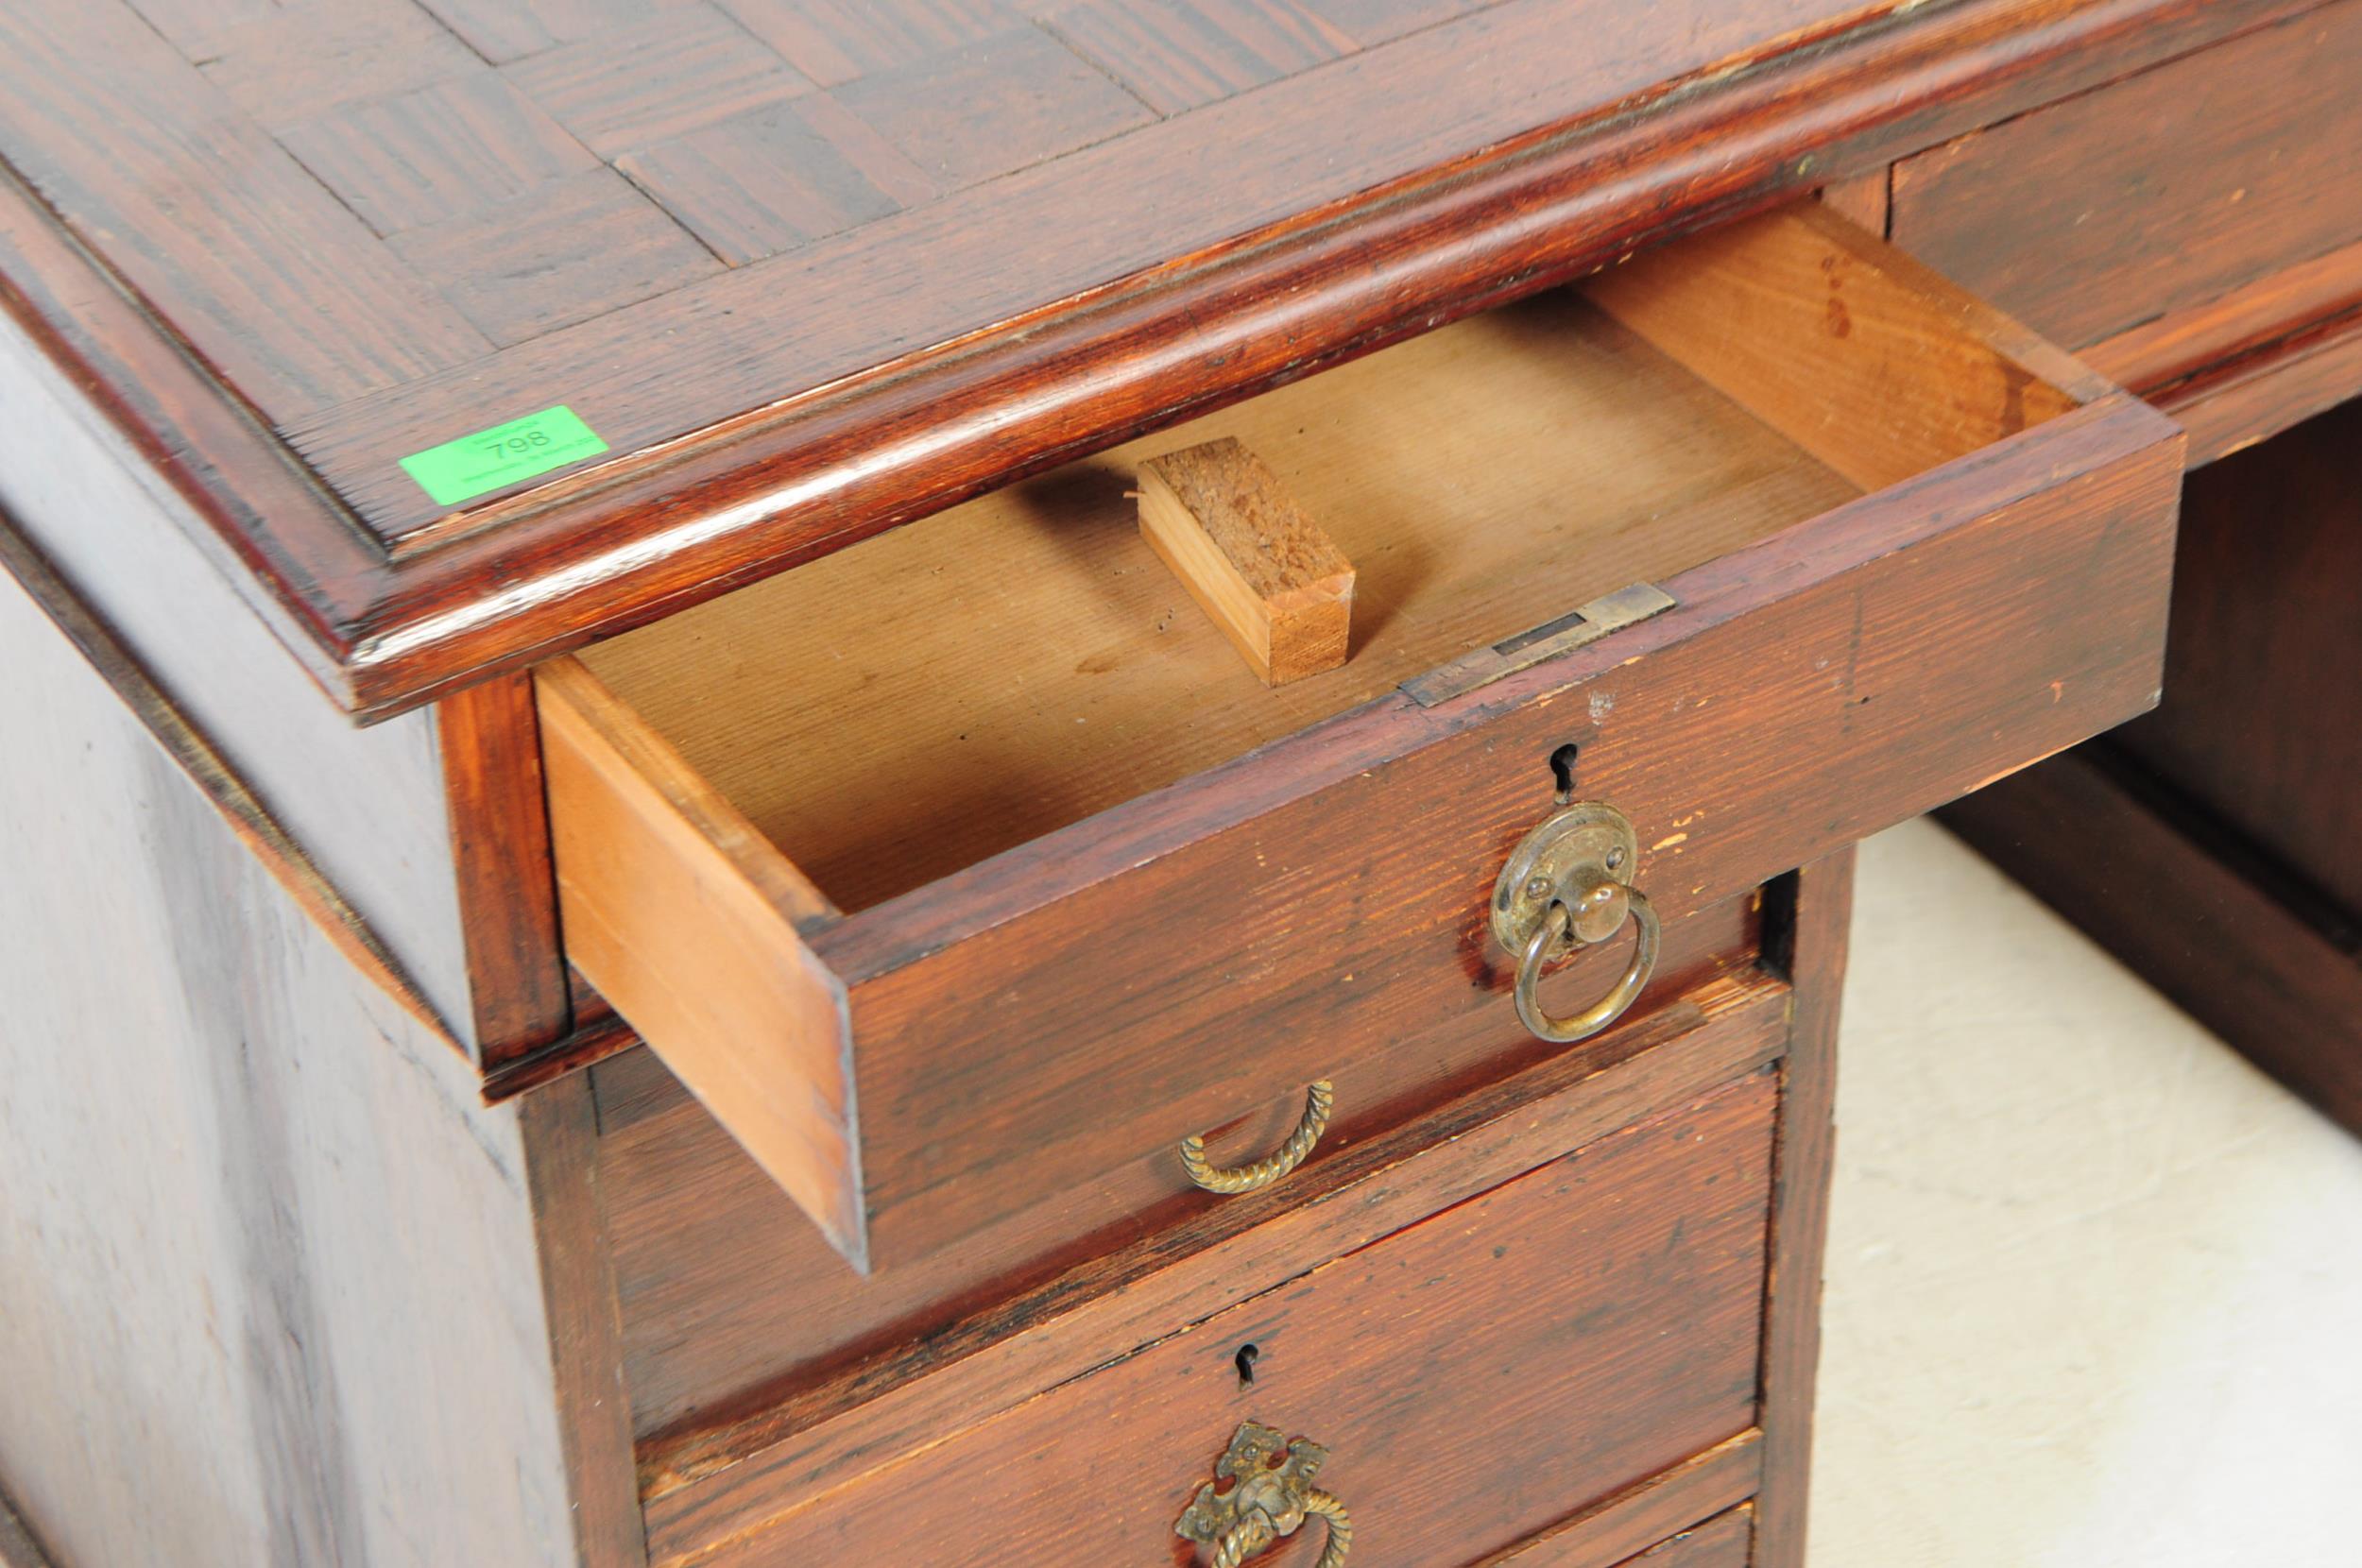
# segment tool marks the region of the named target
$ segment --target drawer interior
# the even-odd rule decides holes
[[[1955,296],[1818,207],[1776,214],[1634,260],[1601,278],[1451,325],[1310,379],[1025,481],[587,651],[587,667],[843,912],[865,909],[1380,696],[1402,682],[1635,582],[1662,580],[2069,409],[2071,366],[2029,341],[2018,355],[1960,318]],[[1133,491],[1141,460],[1226,435],[1258,454],[1358,569],[1352,636],[1344,666],[1277,688],[1266,688],[1140,537]]]

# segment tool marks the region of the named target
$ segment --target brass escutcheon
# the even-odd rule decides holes
[[[1514,997],[1519,1017],[1539,1039],[1566,1044],[1600,1031],[1619,1017],[1645,986],[1657,960],[1660,923],[1646,895],[1631,884],[1639,858],[1636,832],[1622,812],[1601,801],[1578,801],[1563,805],[1521,840],[1497,879],[1491,912],[1492,934],[1519,960]],[[1617,984],[1595,1005],[1568,1017],[1554,1016],[1543,1009],[1537,995],[1541,975],[1553,962],[1614,936],[1629,920],[1636,930],[1634,957]]]
[[[1197,1543],[1217,1545],[1212,1568],[1238,1568],[1245,1559],[1301,1528],[1309,1516],[1326,1520],[1326,1540],[1316,1568],[1341,1568],[1350,1548],[1353,1525],[1342,1503],[1311,1484],[1328,1456],[1325,1448],[1301,1438],[1291,1440],[1278,1430],[1251,1420],[1241,1426],[1216,1467],[1216,1481],[1204,1485],[1175,1525],[1175,1533]]]

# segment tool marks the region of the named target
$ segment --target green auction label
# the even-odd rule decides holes
[[[608,445],[565,405],[558,405],[402,458],[401,465],[438,505],[454,505],[608,450]]]

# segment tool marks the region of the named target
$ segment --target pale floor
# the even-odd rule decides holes
[[[2293,1099],[1942,830],[1922,821],[1864,845],[1844,1020],[1810,1555],[1813,1568],[2352,1568],[2362,1565],[2362,1146]]]

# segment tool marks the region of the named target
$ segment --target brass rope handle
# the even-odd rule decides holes
[[[1342,1568],[1351,1545],[1353,1528],[1345,1508],[1335,1496],[1311,1485],[1328,1457],[1326,1449],[1303,1438],[1289,1439],[1279,1430],[1251,1420],[1241,1425],[1215,1468],[1216,1481],[1204,1484],[1175,1525],[1175,1534],[1204,1545],[1217,1545],[1212,1568],[1237,1568],[1284,1537],[1293,1536],[1311,1516],[1326,1520],[1326,1542],[1316,1568]]]
[[[1181,1162],[1193,1183],[1206,1190],[1231,1196],[1266,1187],[1289,1174],[1305,1161],[1326,1130],[1336,1097],[1329,1081],[1317,1081],[1309,1086],[1305,1109],[1299,1123],[1280,1150],[1259,1161],[1237,1167],[1216,1167],[1207,1160],[1203,1136],[1190,1135],[1180,1142]]]
[[[1331,1494],[1315,1489],[1304,1494],[1301,1510],[1308,1516],[1317,1515],[1326,1520],[1326,1540],[1316,1568],[1342,1568],[1351,1545],[1352,1527],[1349,1516],[1341,1502]],[[1240,1568],[1246,1559],[1267,1548],[1280,1537],[1268,1515],[1259,1512],[1224,1536],[1211,1568]]]
[[[1648,897],[1636,889],[1605,883],[1594,893],[1609,894],[1626,903],[1637,938],[1633,957],[1614,987],[1593,1006],[1567,1017],[1553,1016],[1542,1007],[1536,992],[1549,949],[1562,942],[1578,946],[1575,914],[1563,903],[1552,904],[1549,916],[1536,927],[1521,951],[1514,997],[1517,1016],[1535,1036],[1551,1043],[1572,1043],[1596,1033],[1621,1016],[1645,987],[1653,971],[1659,950],[1661,925]]]

